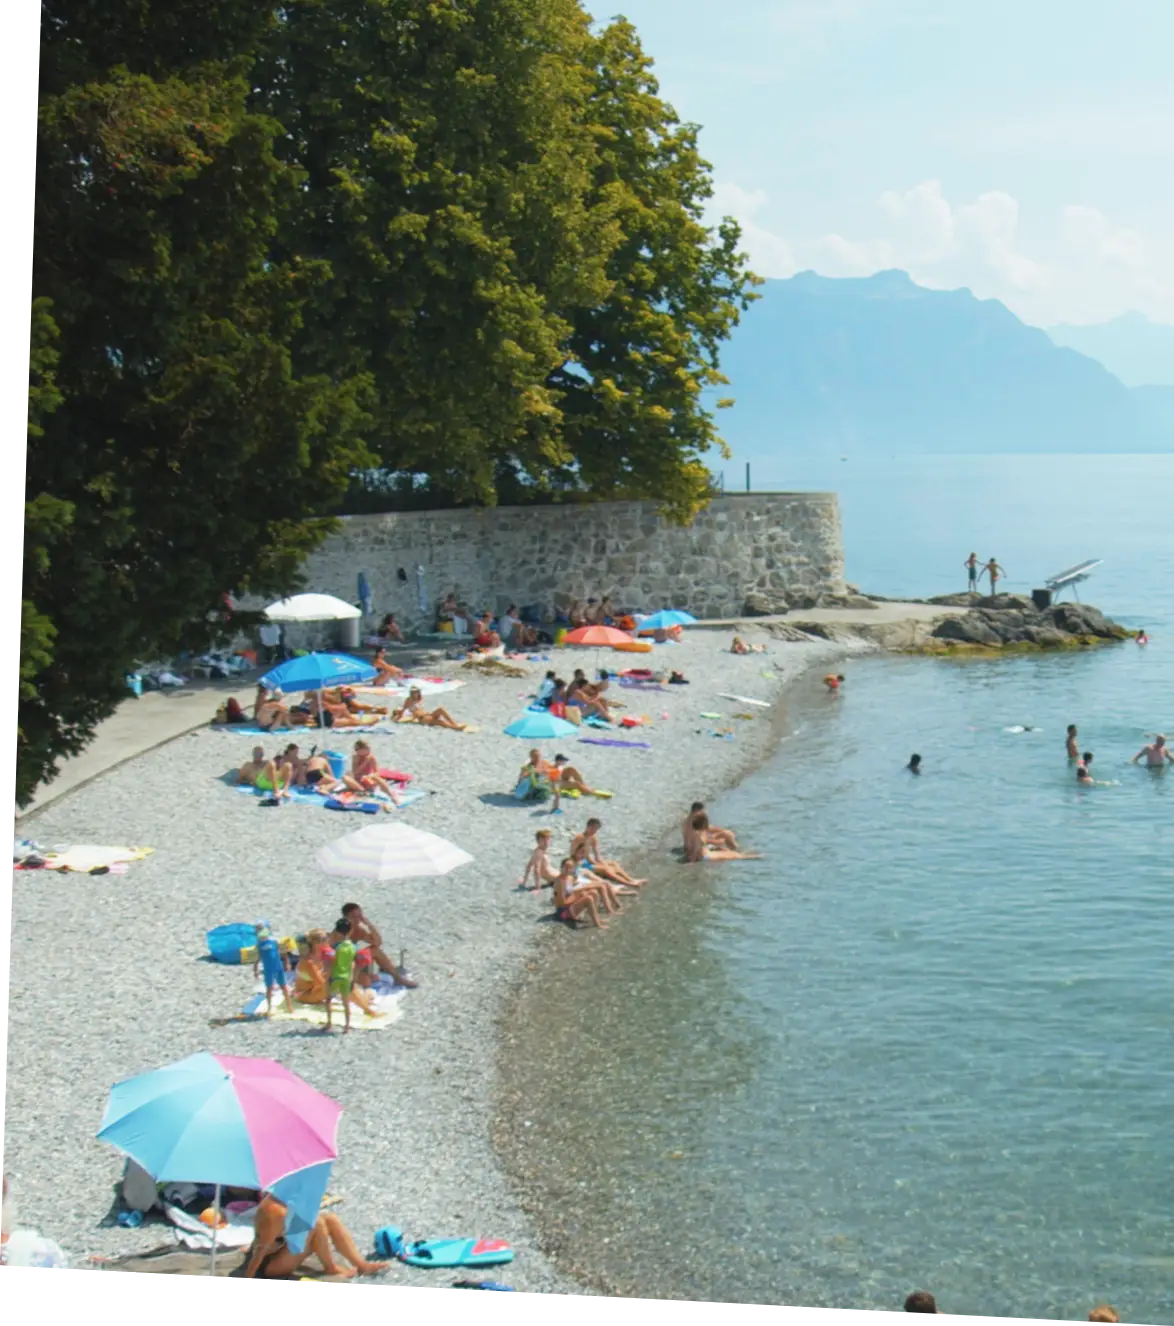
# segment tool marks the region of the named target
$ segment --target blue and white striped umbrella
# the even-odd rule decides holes
[[[401,822],[383,822],[360,829],[323,847],[317,854],[317,863],[327,874],[354,879],[382,881],[442,876],[473,862],[474,858],[462,849],[438,836]]]

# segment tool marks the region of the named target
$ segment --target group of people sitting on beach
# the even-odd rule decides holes
[[[359,738],[354,744],[349,771],[336,775],[326,755],[314,748],[304,758],[297,743],[289,743],[278,756],[267,758],[262,747],[255,747],[249,760],[237,770],[236,785],[250,785],[279,801],[290,798],[292,788],[301,788],[327,796],[382,793],[388,800],[383,809],[394,810],[407,777],[380,770],[378,761],[367,741]]]
[[[537,624],[522,622],[517,604],[510,604],[505,612],[496,617],[489,611],[475,612],[465,601],[459,601],[454,593],[449,593],[437,608],[435,630],[473,637],[473,651],[479,653],[520,652],[543,643],[550,643],[550,638]]]
[[[293,1002],[326,1008],[326,1031],[333,1029],[333,1000],[340,999],[344,1018],[344,1034],[350,1030],[352,1005],[365,1014],[374,1014],[373,992],[384,986],[417,987],[401,966],[394,965],[383,949],[381,935],[358,903],[347,902],[332,929],[312,928],[298,940],[298,960],[293,970],[292,993],[290,986],[290,961],[264,924],[257,924],[257,969],[263,974],[267,1008],[271,1014],[275,994],[282,999],[288,1012]]]
[[[596,681],[592,682],[582,669],[575,669],[570,683],[561,678],[552,670],[548,670],[537,694],[537,702],[553,715],[578,724],[587,717],[595,717],[609,723],[613,720],[613,707],[625,707],[608,694],[610,687],[609,673],[604,669],[598,672]]]
[[[271,691],[259,683],[254,701],[253,718],[256,726],[265,731],[303,727],[337,728],[371,726],[388,714],[388,707],[361,700],[354,688],[345,686],[325,688],[321,691],[307,690],[298,703],[290,704],[280,690]]]
[[[580,833],[573,835],[567,852],[556,871],[550,857],[552,830],[542,828],[535,833],[535,845],[520,882],[521,888],[536,891],[548,886],[552,887],[556,920],[574,924],[586,916],[597,929],[607,926],[602,914],[619,912],[621,898],[635,894],[649,880],[632,876],[618,861],[604,856],[599,841],[602,820],[592,816]],[[687,863],[757,859],[759,855],[741,851],[734,830],[710,825],[703,802],[694,802],[682,825],[684,840],[683,860]],[[581,777],[560,756],[555,758],[561,774],[555,781],[556,788],[569,772],[584,795],[596,795],[582,783]],[[540,767],[539,752],[532,750],[529,768]]]

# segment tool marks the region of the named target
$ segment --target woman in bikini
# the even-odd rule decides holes
[[[280,692],[269,693],[264,686],[258,685],[254,703],[254,720],[257,726],[267,731],[275,728],[294,726],[289,709],[281,703]]]
[[[387,661],[384,647],[380,646],[376,648],[372,663],[377,672],[375,684],[381,687],[385,686],[390,682],[403,679],[407,675],[403,670]]]
[[[422,709],[422,694],[418,688],[413,686],[402,707],[394,711],[392,716],[397,722],[412,721],[428,726],[439,726],[458,731],[465,731],[467,725],[458,724],[444,707],[438,707],[430,712]]]
[[[329,1213],[320,1214],[307,1238],[303,1252],[295,1253],[286,1241],[285,1230],[288,1207],[269,1194],[265,1194],[257,1207],[255,1217],[255,1235],[244,1274],[245,1278],[290,1278],[310,1255],[316,1256],[327,1275],[351,1278],[357,1275],[374,1275],[388,1268],[389,1263],[368,1261],[362,1255],[355,1241],[337,1216]],[[335,1251],[349,1265],[340,1266],[334,1256]]]
[[[362,792],[376,790],[383,792],[393,804],[398,804],[396,793],[386,780],[380,776],[377,759],[366,741],[359,738],[354,744],[350,779],[343,779],[351,790]]]
[[[577,888],[575,882],[576,862],[569,858],[563,861],[560,871],[553,883],[555,909],[555,919],[565,923],[576,923],[582,914],[589,914],[596,928],[605,928],[607,923],[601,919],[594,894],[583,888]]]
[[[589,691],[589,685],[585,679],[572,681],[566,702],[568,706],[578,708],[583,716],[595,715],[610,723],[611,713],[607,701],[601,697],[593,696]]]
[[[326,933],[320,929],[313,929],[306,935],[308,951],[299,961],[295,970],[294,1000],[299,1003],[313,1005],[325,1005],[330,991],[330,979],[334,958],[334,950],[330,947]],[[363,990],[352,988],[347,1000],[366,1014],[372,1014],[374,1010],[373,998]]]

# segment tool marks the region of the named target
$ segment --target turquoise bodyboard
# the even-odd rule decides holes
[[[454,1239],[422,1240],[405,1246],[404,1251],[399,1254],[399,1259],[407,1264],[419,1267],[431,1267],[490,1266],[512,1262],[515,1253],[504,1240]]]

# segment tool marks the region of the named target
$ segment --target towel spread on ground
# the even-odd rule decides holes
[[[441,678],[427,678],[407,677],[382,686],[362,684],[352,687],[357,692],[391,698],[398,698],[406,695],[412,686],[416,687],[424,697],[460,689],[466,684],[459,680],[448,680]]]
[[[314,804],[325,807],[328,801],[341,801],[349,808],[359,810],[364,805],[388,805],[388,799],[381,791],[362,796],[350,792],[325,794],[307,788],[295,787],[289,789],[290,800],[303,804]],[[425,797],[427,793],[420,789],[404,789],[397,792],[392,804],[401,809]],[[273,795],[271,791],[259,789],[246,784],[235,787],[237,792],[260,798],[269,798]]]
[[[212,1230],[195,1216],[172,1204],[160,1202],[165,1218],[176,1228],[176,1240],[187,1248],[195,1250],[212,1249]],[[216,1231],[216,1249],[238,1249],[250,1246],[255,1236],[254,1224],[256,1207],[238,1213],[224,1213],[229,1223]]]
[[[350,734],[389,733],[395,731],[395,724],[386,719],[373,723],[363,723],[353,726],[349,725],[325,729],[317,727],[303,726],[291,728],[278,728],[263,729],[253,724],[211,724],[213,730],[234,735],[262,738],[298,734],[321,737],[327,734],[343,735]]]
[[[402,998],[407,992],[405,987],[395,985],[387,974],[382,972],[380,978],[367,993],[372,997],[375,1013],[368,1015],[352,1004],[351,1009],[351,1028],[374,1030],[385,1029],[402,1017]],[[280,996],[274,996],[271,1021],[298,1021],[324,1027],[327,1021],[325,1006],[318,1004],[304,1004],[293,1001],[293,1013],[287,1012]],[[263,988],[247,1002],[242,1012],[246,1017],[265,1016],[265,994]],[[342,1026],[346,1018],[340,1002],[336,1000],[332,1020],[335,1026]]]
[[[70,846],[64,851],[46,854],[43,869],[85,873],[98,869],[109,868],[116,864],[138,861],[155,851],[148,847],[131,847],[83,844]]]
[[[582,737],[578,739],[581,744],[627,748],[636,748],[651,749],[651,743],[627,741],[614,739]]]

